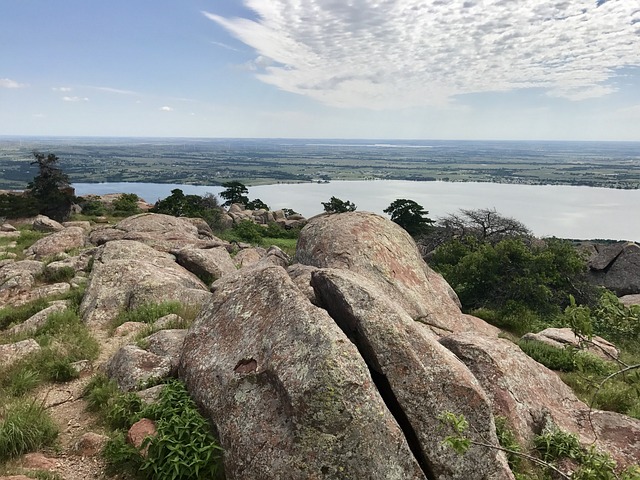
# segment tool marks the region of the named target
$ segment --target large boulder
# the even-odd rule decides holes
[[[387,293],[387,296],[414,319],[428,325],[438,334],[466,331],[472,331],[495,336],[499,333],[498,329],[477,318],[462,314],[456,294],[442,277],[427,266],[410,235],[395,223],[378,215],[366,212],[351,212],[317,217],[311,220],[302,231],[298,241],[295,260],[300,263],[317,267],[345,269],[361,274]]]
[[[103,325],[113,319],[120,311],[151,303],[157,304],[170,300],[175,300],[188,304],[201,305],[210,295],[207,286],[194,275],[176,263],[173,256],[167,253],[158,251],[142,243],[128,240],[116,240],[101,246],[96,254],[87,289],[80,308],[80,312],[85,322]]]
[[[178,250],[174,252],[177,262],[185,268],[202,279],[209,279],[209,284],[226,274],[237,271],[236,266],[229,253],[224,247],[220,246],[215,248],[205,249],[190,247]]]
[[[115,355],[109,360],[105,366],[106,374],[117,383],[120,389],[124,391],[129,391],[140,390],[146,388],[148,382],[153,382],[170,376],[171,372],[171,364],[169,359],[142,349],[134,345],[125,345],[117,351]]]
[[[55,232],[63,230],[65,227],[58,222],[44,215],[37,215],[34,220],[32,224],[32,228],[37,231],[46,232]]]
[[[589,261],[590,275],[592,282],[605,287],[613,291],[619,296],[621,296],[640,293],[640,245],[633,243],[616,244],[603,247],[598,245],[595,246],[597,253],[593,255]]]
[[[93,244],[100,245],[110,241],[123,239],[139,241],[162,251],[168,252],[191,246],[202,248],[208,248],[227,245],[227,243],[211,235],[209,230],[205,230],[202,224],[186,218],[181,218],[163,214],[143,213],[123,219],[113,227],[100,229],[92,231],[90,239]]]
[[[8,261],[0,267],[0,304],[13,303],[12,299],[17,296],[23,296],[27,294],[36,283],[36,277],[43,272],[44,266],[43,262],[32,260],[23,260],[21,261]]]
[[[618,413],[593,411],[576,397],[572,390],[553,372],[526,355],[518,346],[504,339],[487,338],[470,333],[461,333],[441,338],[441,343],[459,357],[474,374],[492,401],[494,414],[506,417],[521,443],[530,447],[534,436],[551,423],[563,430],[577,435],[584,446],[595,442],[597,447],[609,453],[622,466],[637,463],[640,456],[640,421]]]
[[[221,279],[211,301],[205,306],[186,336],[179,370],[192,396],[216,426],[224,452],[225,475],[229,479],[268,478],[356,478],[415,479],[426,478],[409,449],[401,430],[376,390],[366,365],[353,345],[326,312],[310,304],[290,280],[285,270],[277,266],[256,266]]]
[[[311,283],[321,304],[357,347],[370,369],[374,380],[388,405],[397,403],[398,415],[406,419],[404,430],[410,431],[417,441],[414,451],[419,450],[433,477],[441,479],[477,480],[486,479],[514,479],[502,452],[474,445],[462,456],[442,445],[449,432],[441,426],[439,416],[445,412],[463,414],[470,425],[469,434],[474,440],[498,444],[491,404],[478,382],[465,365],[448,350],[438,343],[438,337],[425,325],[415,321],[386,297],[385,293],[361,276],[349,271],[324,269],[312,272]]]
[[[39,260],[43,258],[74,249],[84,247],[86,240],[87,240],[85,230],[80,227],[68,227],[54,233],[38,240],[25,251],[25,255],[29,258]]]

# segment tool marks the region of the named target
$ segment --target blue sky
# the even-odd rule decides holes
[[[0,0],[0,135],[364,138],[464,139],[640,140],[640,3],[634,0],[113,0],[106,2],[81,0]]]

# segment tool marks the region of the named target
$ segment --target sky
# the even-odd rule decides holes
[[[222,137],[547,140],[609,140],[640,141],[640,0],[207,0],[0,0],[0,135],[81,136]]]

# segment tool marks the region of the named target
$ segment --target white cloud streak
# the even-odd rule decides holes
[[[61,98],[63,99],[62,100],[66,102],[88,102],[90,98],[86,97],[72,96],[65,96]]]
[[[166,112],[170,112],[174,110],[172,107],[168,106],[164,106],[160,108],[161,111]]]
[[[56,92],[71,92],[73,88],[69,87],[52,87],[52,90]]]
[[[640,65],[640,7],[632,0],[610,0],[605,2],[590,0],[244,0],[245,5],[257,13],[257,20],[224,17],[206,12],[202,13],[256,51],[258,57],[272,62],[254,62],[257,78],[282,90],[307,96],[332,106],[382,109],[445,104],[455,95],[542,87],[549,95],[577,100],[603,96],[616,90],[609,81],[622,66]]]
[[[26,84],[22,84],[18,82],[8,78],[0,78],[0,88],[4,88],[13,89],[24,88],[28,86]]]

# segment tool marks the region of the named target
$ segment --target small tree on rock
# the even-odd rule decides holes
[[[220,193],[221,197],[226,200],[223,204],[223,206],[229,206],[235,203],[245,205],[250,202],[246,195],[248,191],[247,187],[239,181],[232,181],[230,182],[226,182],[221,185],[226,189]]]
[[[426,216],[429,212],[425,210],[422,206],[412,200],[402,199],[398,199],[393,202],[383,212],[389,214],[392,221],[396,223],[406,230],[410,235],[414,236],[422,234],[429,230],[434,221]]]
[[[50,154],[46,155],[38,152],[32,152],[35,159],[31,164],[38,167],[39,173],[27,186],[29,195],[36,200],[40,213],[58,221],[66,220],[69,217],[74,198],[73,190],[70,184],[69,178],[58,166],[58,157],[54,154]]]
[[[336,197],[332,196],[328,202],[321,202],[323,206],[326,213],[337,213],[352,212],[356,210],[356,205],[349,201],[344,201]]]

